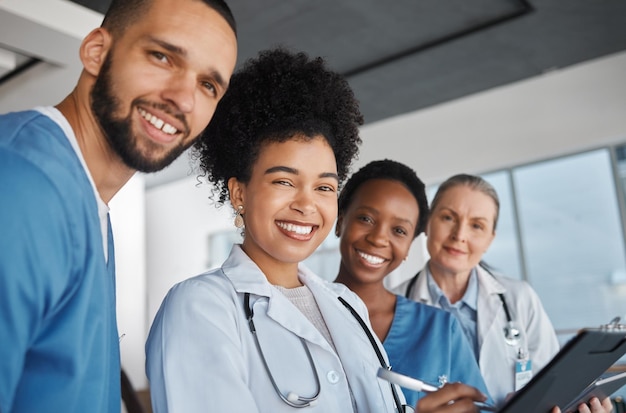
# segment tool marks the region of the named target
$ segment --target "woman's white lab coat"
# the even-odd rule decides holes
[[[515,367],[520,350],[531,357],[533,375],[535,374],[559,351],[559,344],[553,327],[536,293],[527,282],[497,275],[491,275],[481,267],[477,266],[478,287],[477,334],[479,349],[479,366],[489,391],[497,405],[504,400],[507,394],[515,390]],[[521,330],[522,339],[519,345],[513,346],[506,344],[504,337],[504,331],[507,321],[505,312],[499,294],[504,294],[506,302],[516,327]],[[420,273],[409,298],[422,303],[439,306],[432,302],[428,289],[426,275],[423,269]],[[405,295],[410,279],[392,290],[398,294]]]
[[[322,391],[315,406],[306,408],[306,412],[354,412],[351,393],[358,412],[395,412],[395,406],[389,384],[377,378],[376,373],[380,363],[365,333],[357,321],[338,300],[339,295],[350,303],[369,325],[367,309],[356,295],[342,285],[329,283],[319,278],[303,267],[299,267],[299,278],[313,293],[337,351],[299,310],[281,293],[269,283],[261,271],[236,244],[222,267],[182,282],[173,287],[164,300],[153,323],[146,345],[147,360],[146,365],[154,411],[179,413],[210,412],[293,412],[297,410],[281,401],[273,388],[246,320],[244,309],[244,293],[250,293],[250,304],[254,312],[254,322],[263,352],[278,388],[285,394],[292,391],[302,396],[311,396],[315,391],[315,377],[300,338],[304,340],[312,355]]]

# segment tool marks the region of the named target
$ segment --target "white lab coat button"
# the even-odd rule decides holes
[[[327,373],[327,378],[328,382],[332,384],[337,384],[335,383],[339,382],[340,378],[339,374],[335,371],[332,370]]]

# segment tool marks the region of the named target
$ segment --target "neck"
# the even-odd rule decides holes
[[[462,299],[467,289],[471,272],[472,271],[460,272],[448,271],[429,261],[429,270],[434,280],[451,303],[453,304]]]
[[[334,282],[342,283],[359,296],[366,306],[368,311],[373,330],[381,341],[384,341],[391,326],[395,312],[396,296],[387,290],[381,280],[370,282],[362,282],[356,281],[356,277],[351,275],[341,266],[339,273]]]
[[[295,288],[303,285],[298,278],[298,263],[282,262],[262,253],[256,253],[256,249],[250,248],[246,241],[247,236],[241,246],[243,250],[255,263],[263,273],[270,284],[287,288]]]
[[[76,137],[80,150],[100,196],[103,201],[108,204],[111,199],[134,174],[135,170],[127,167],[118,155],[112,150],[97,121],[94,117],[89,104],[89,96],[85,86],[80,83],[75,90],[62,101],[56,107],[68,121]]]
[[[358,295],[368,308],[378,307],[383,305],[384,301],[390,297],[396,297],[385,288],[382,282],[366,283],[355,282],[354,280],[349,277],[343,277],[339,274],[335,281],[336,282],[346,285],[349,289]]]

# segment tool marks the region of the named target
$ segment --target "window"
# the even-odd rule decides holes
[[[518,240],[519,238],[515,219],[514,200],[511,185],[510,175],[508,171],[501,171],[482,176],[487,181],[494,187],[498,195],[500,203],[500,209],[498,221],[496,228],[496,237],[486,254],[482,257],[484,261],[497,272],[512,278],[521,279],[523,273],[521,265],[521,252],[518,246]]]
[[[565,334],[573,334],[578,328],[608,323],[615,316],[624,314],[626,299],[626,284],[624,274],[626,270],[623,233],[611,165],[609,149],[594,151],[513,169],[513,174],[521,232],[521,242],[524,252],[527,279],[538,293],[556,329]]]

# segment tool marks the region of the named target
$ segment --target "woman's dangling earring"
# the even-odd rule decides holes
[[[236,212],[235,210],[236,215],[234,220],[234,224],[236,228],[243,228],[245,224],[244,221],[242,213],[243,209],[243,205],[238,205]]]

